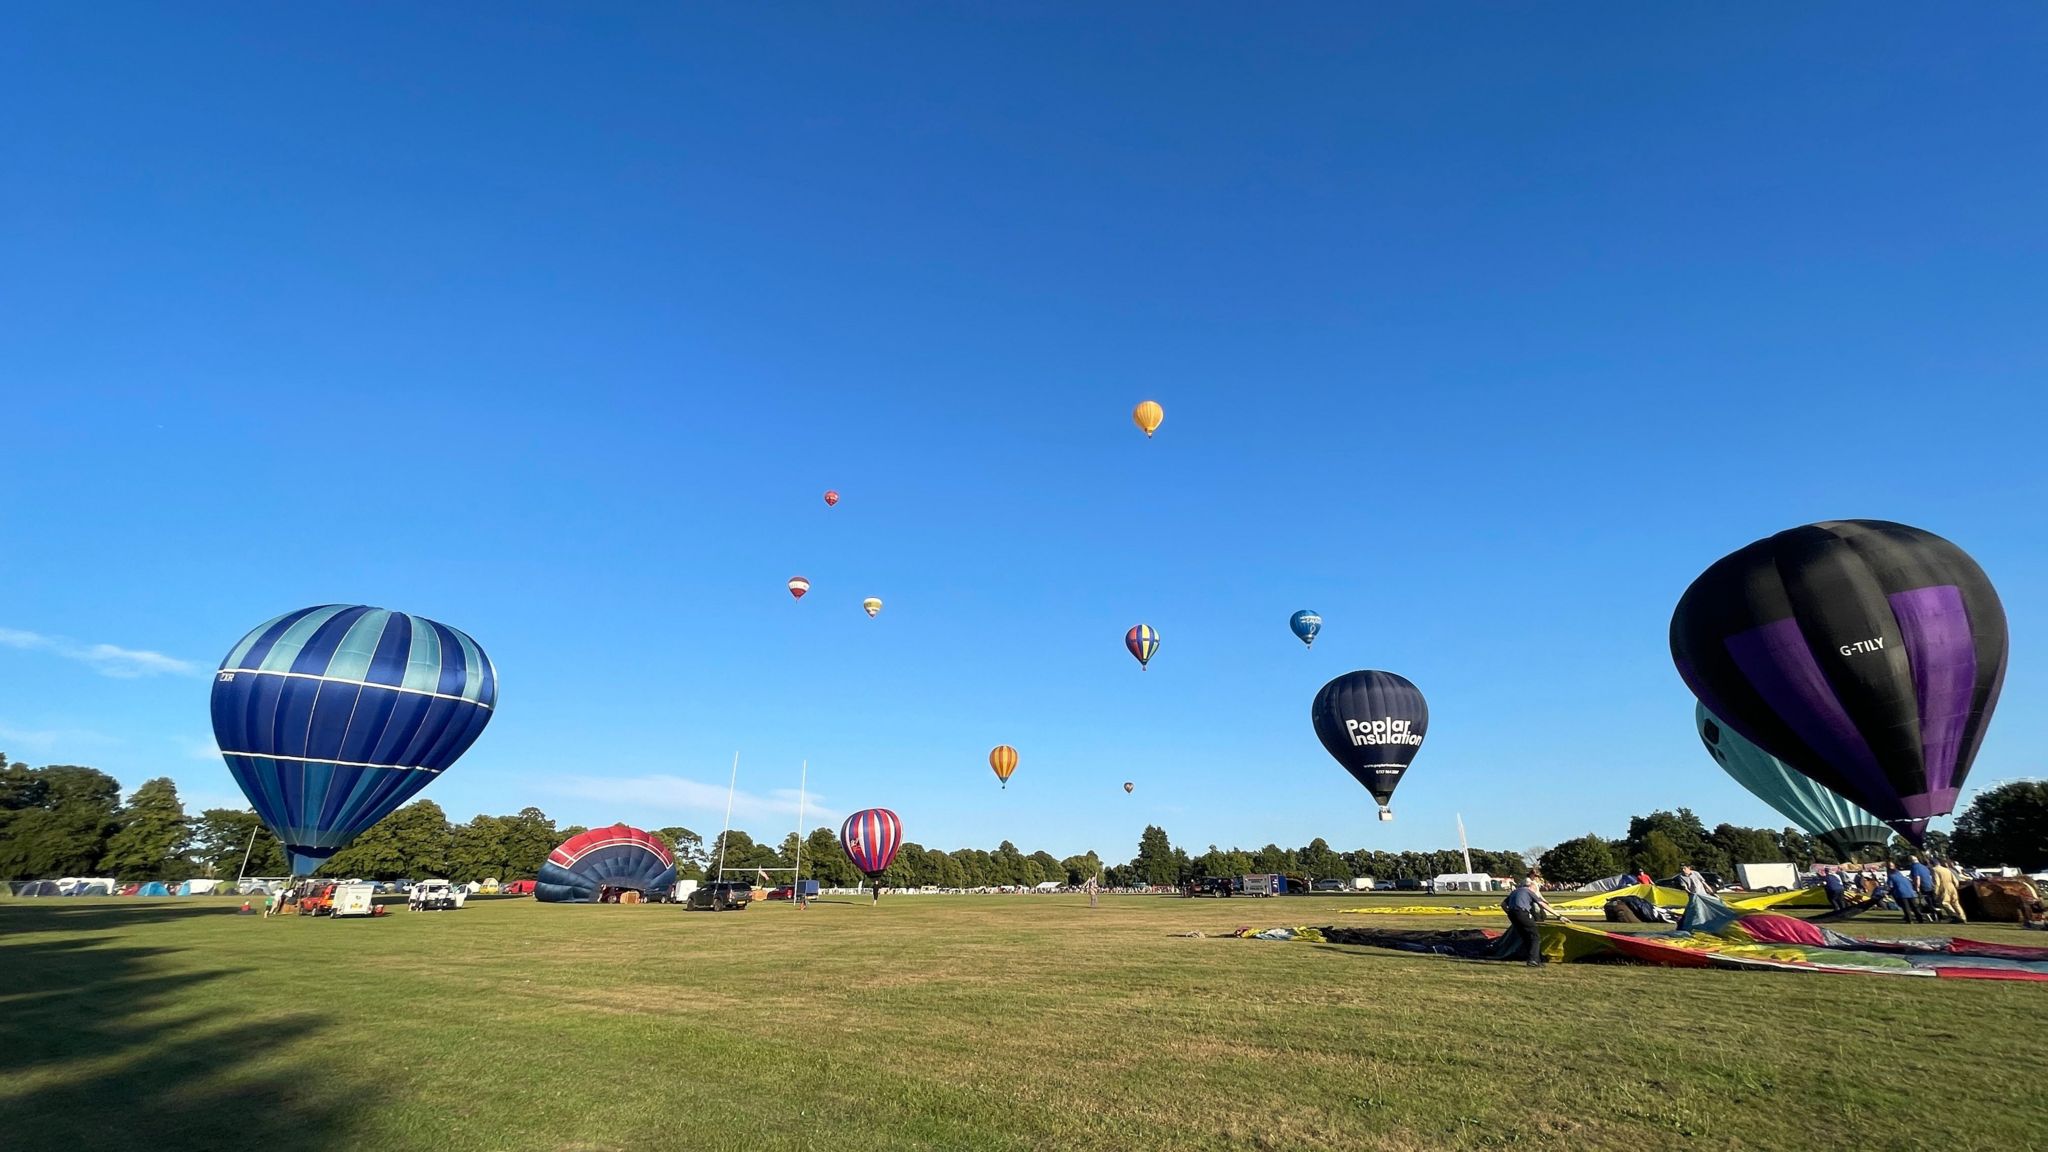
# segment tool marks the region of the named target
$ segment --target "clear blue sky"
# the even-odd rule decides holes
[[[0,24],[0,428],[0,747],[20,758],[176,777],[193,807],[239,800],[210,746],[207,673],[249,626],[304,604],[359,601],[431,616],[470,631],[500,666],[501,711],[466,759],[425,792],[458,819],[538,804],[565,822],[718,825],[731,753],[741,749],[742,828],[774,835],[802,758],[828,811],[890,805],[918,842],[1129,854],[1147,821],[1184,843],[1441,847],[1461,811],[1477,843],[1516,848],[1620,827],[1630,812],[1690,804],[1708,820],[1780,825],[1700,751],[1665,642],[1671,605],[1705,564],[1759,535],[1826,517],[1894,518],[1945,534],[1978,557],[2005,597],[2014,641],[2010,678],[1972,785],[2039,772],[2047,575],[2048,13],[2038,5],[1653,7],[1412,5],[466,6],[11,6]],[[1388,825],[1313,739],[1308,702],[1326,678],[1362,666],[1403,672],[1429,695],[1433,725]],[[1121,641],[1142,620],[1164,639],[1143,675]],[[1285,628],[1301,606],[1327,618],[1313,652]],[[1023,754],[1007,792],[985,766],[998,741]],[[1168,412],[1150,443],[1128,416],[1148,396]]]

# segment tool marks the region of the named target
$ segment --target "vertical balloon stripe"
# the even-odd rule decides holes
[[[420,621],[415,618],[410,621],[411,645],[408,658],[408,665],[403,687],[414,692],[433,693],[439,691],[442,662],[439,634],[433,629],[420,626]]]
[[[1949,584],[1892,594],[1888,599],[1898,621],[1910,659],[1921,724],[1927,791],[1948,794],[1948,805],[1953,804],[1953,779],[1959,767],[1968,771],[1962,748],[1963,735],[1971,714],[1977,674],[1975,642],[1959,589]]]
[[[1787,618],[1725,638],[1726,651],[1768,708],[1796,732],[1798,737],[1843,775],[1858,794],[1871,797],[1872,811],[1890,820],[1903,814],[1867,741],[1834,694],[1796,618]],[[1891,812],[1879,806],[1889,803]]]
[[[270,645],[297,619],[315,609],[303,609],[298,611],[280,615],[251,632],[240,641],[223,662],[222,668],[242,668],[259,666]]]
[[[323,673],[328,676],[348,680],[365,680],[391,615],[390,613],[364,613],[355,621],[339,639]]]

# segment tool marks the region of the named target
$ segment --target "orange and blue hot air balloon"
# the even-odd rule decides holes
[[[999,745],[990,751],[989,764],[1005,789],[1007,781],[1015,771],[1019,759],[1017,749],[1008,745]]]
[[[1146,670],[1150,660],[1157,651],[1160,641],[1158,632],[1149,625],[1140,624],[1129,629],[1126,635],[1126,647],[1141,665],[1141,670]]]
[[[891,864],[903,838],[901,821],[893,811],[881,808],[871,808],[854,813],[845,820],[840,833],[840,841],[849,859],[857,869],[870,879],[878,878]]]
[[[677,871],[669,845],[658,836],[633,827],[621,824],[579,833],[553,850],[539,870],[533,894],[541,902],[597,903],[603,900],[607,891],[633,891],[655,900],[666,900],[676,885]]]
[[[367,606],[323,605],[281,615],[244,636],[223,660],[212,689],[211,710],[215,738],[230,771],[265,824],[291,855],[293,874],[307,874],[430,783],[474,743],[494,713],[497,685],[495,669],[479,645],[464,633],[429,619]]]

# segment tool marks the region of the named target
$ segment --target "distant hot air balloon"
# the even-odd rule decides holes
[[[1319,614],[1309,610],[1301,610],[1293,614],[1290,621],[1291,631],[1307,645],[1311,647],[1322,625],[1322,619]]]
[[[804,577],[799,575],[788,579],[788,589],[793,597],[800,600],[810,589],[810,582]]]
[[[607,892],[631,891],[659,900],[667,900],[677,881],[676,868],[669,845],[658,836],[623,824],[581,832],[554,849],[540,868],[534,888],[535,898],[542,902],[601,903]]]
[[[1149,661],[1158,649],[1160,641],[1158,632],[1149,625],[1142,624],[1131,627],[1126,636],[1126,647],[1141,664],[1141,671],[1147,669]]]
[[[876,617],[883,607],[883,603],[881,599],[874,597],[868,597],[862,603],[863,609],[870,618]]]
[[[1124,791],[1128,794],[1132,793],[1134,790],[1134,782],[1126,781],[1123,786]]]
[[[880,886],[877,879],[889,866],[903,840],[901,821],[895,813],[887,809],[875,808],[856,812],[846,819],[840,833],[841,844],[853,865],[871,881],[875,882],[875,894],[878,901]]]
[[[1730,777],[1816,839],[1826,842],[1841,861],[1876,857],[1885,851],[1890,839],[1889,829],[1878,818],[1785,765],[1718,720],[1703,705],[1695,704],[1696,728],[1708,752]]]
[[[1428,709],[1421,692],[1406,678],[1382,670],[1353,671],[1330,681],[1318,693],[1312,705],[1312,723],[1323,746],[1361,785],[1365,786],[1379,805],[1379,820],[1391,820],[1390,798],[1420,748],[1428,728]]]
[[[1818,522],[1754,542],[1714,563],[1685,591],[1673,614],[1669,638],[1677,670],[1703,706],[1763,751],[1879,817],[1915,844],[1922,842],[1929,819],[1951,812],[1997,702],[2007,662],[2008,634],[2002,604],[1983,570],[1955,544],[1922,530],[1883,520]]]
[[[1147,400],[1137,404],[1133,411],[1134,422],[1150,439],[1163,420],[1163,407],[1154,401]]]
[[[835,506],[840,500],[839,493],[835,490],[827,490],[824,494],[824,502],[829,506]]]
[[[280,615],[246,635],[223,660],[212,689],[211,710],[216,742],[232,774],[268,828],[291,854],[294,875],[306,874],[433,781],[473,744],[493,714],[497,685],[494,667],[474,640],[457,630],[425,618],[364,606],[325,605]]]
[[[997,745],[989,754],[989,764],[1005,789],[1007,781],[1014,772],[1018,762],[1018,754],[1015,748],[1008,745]]]

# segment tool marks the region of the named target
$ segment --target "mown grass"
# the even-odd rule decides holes
[[[548,907],[525,900],[473,903],[462,911],[343,922],[234,916],[223,901],[0,901],[0,1145],[12,1150],[498,1150],[755,1149],[1576,1148],[2015,1150],[2047,1146],[2048,987],[2019,984],[1580,966],[1533,970],[1316,944],[1177,938],[1175,932],[1338,921],[1339,901],[1209,901],[1204,899],[1021,897],[886,897],[881,905],[770,906],[714,916],[658,906]],[[1984,927],[1971,935],[2034,943],[2036,935]]]

